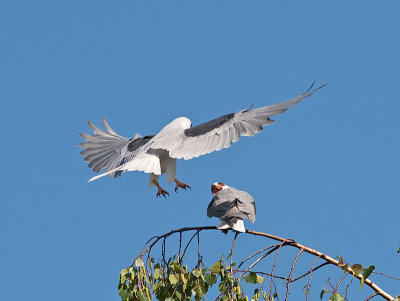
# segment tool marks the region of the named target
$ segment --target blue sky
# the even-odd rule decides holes
[[[399,240],[400,187],[399,183],[400,75],[400,29],[398,15],[400,5],[398,1],[191,1],[14,1],[0,1],[0,108],[2,175],[0,222],[1,263],[0,278],[0,300],[118,300],[117,284],[119,271],[130,263],[149,237],[186,226],[216,225],[218,220],[206,218],[206,208],[211,198],[210,184],[218,180],[252,193],[257,205],[257,220],[247,228],[290,238],[333,256],[339,254],[350,262],[376,266],[376,271],[398,275],[400,269]],[[155,198],[155,190],[147,187],[148,175],[141,173],[129,173],[118,179],[102,179],[89,184],[85,181],[94,175],[80,156],[78,131],[88,132],[87,119],[99,125],[103,116],[120,135],[131,137],[137,132],[143,135],[154,134],[177,116],[187,116],[194,125],[253,105],[257,108],[302,94],[314,80],[328,86],[276,118],[276,123],[265,128],[264,132],[251,138],[243,138],[229,149],[188,161],[178,161],[178,178],[192,186],[192,191],[173,193],[173,185],[162,184],[171,194],[167,200]],[[217,232],[204,235],[204,252],[225,250],[233,237],[221,238]],[[316,300],[326,278],[342,276],[328,270],[313,276],[312,300]],[[375,275],[372,279],[393,295],[400,293],[398,282]],[[241,253],[266,243],[243,237]],[[366,287],[361,294],[354,284],[351,291],[356,301],[371,294]],[[301,288],[291,293],[292,299],[305,298]]]

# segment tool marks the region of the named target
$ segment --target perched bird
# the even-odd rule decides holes
[[[192,127],[191,121],[185,117],[177,118],[163,128],[158,134],[143,137],[138,133],[131,139],[120,136],[108,125],[103,117],[102,121],[106,131],[101,130],[89,121],[89,126],[94,130],[94,135],[79,133],[87,142],[78,144],[84,149],[81,153],[85,160],[90,162],[88,166],[98,173],[105,168],[105,172],[90,179],[89,182],[104,176],[117,177],[127,171],[142,171],[150,174],[149,185],[158,187],[156,195],[166,197],[169,193],[160,186],[158,179],[160,175],[166,173],[168,182],[176,182],[175,191],[180,187],[186,190],[190,186],[176,179],[176,159],[182,158],[186,160],[229,147],[234,142],[238,141],[241,136],[252,136],[262,131],[264,126],[268,125],[275,121],[269,118],[282,113],[322,87],[312,90],[312,85],[306,92],[292,99],[276,104],[255,109],[248,108],[237,112],[225,115],[205,123]]]
[[[254,223],[256,216],[256,211],[255,202],[252,196],[248,193],[229,186],[221,182],[212,183],[211,190],[214,196],[207,209],[207,217],[217,217],[221,221],[217,228],[222,230],[231,228],[232,229],[239,232],[246,232],[243,220],[249,220]]]

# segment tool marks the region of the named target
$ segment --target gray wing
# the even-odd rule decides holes
[[[99,172],[103,169],[109,171],[128,162],[134,158],[153,136],[148,136],[142,137],[137,133],[133,139],[126,138],[119,135],[113,131],[104,118],[102,120],[103,124],[106,129],[106,132],[97,127],[89,121],[88,124],[94,130],[94,135],[90,135],[83,133],[78,133],[88,142],[84,143],[80,143],[79,146],[84,149],[80,154],[84,156],[84,160],[90,162],[88,166],[96,172]],[[123,171],[115,171],[108,176],[112,177],[116,177],[121,175]]]
[[[256,212],[255,203],[253,198],[249,193],[231,187],[220,191],[214,196],[207,209],[207,217],[213,217],[211,216],[217,217],[221,219],[230,219],[234,217],[250,220],[251,222],[255,222]]]
[[[262,131],[264,126],[271,124],[274,120],[269,117],[283,113],[290,107],[296,104],[305,98],[313,94],[316,90],[321,88],[322,86],[316,89],[308,91],[292,99],[276,104],[251,110],[250,108],[233,113],[225,115],[200,125],[187,129],[176,137],[159,141],[155,147],[168,150],[171,157],[188,159],[230,147],[232,143],[238,141],[241,136],[252,136]]]

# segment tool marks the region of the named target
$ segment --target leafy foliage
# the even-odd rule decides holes
[[[276,293],[269,298],[266,292],[259,285],[264,283],[264,278],[254,272],[249,272],[235,276],[232,272],[232,268],[235,264],[230,265],[225,263],[222,258],[215,262],[209,269],[200,258],[196,266],[191,269],[176,255],[165,262],[162,260],[156,263],[154,258],[151,258],[148,263],[144,263],[143,258],[138,258],[134,261],[134,265],[121,271],[118,288],[121,299],[125,301],[139,300],[144,301],[151,300],[155,297],[160,300],[172,301],[193,300],[205,300],[205,297],[210,288],[217,284],[220,300],[232,300],[243,301],[251,299],[255,301],[262,300],[273,300],[277,295]],[[247,283],[257,285],[252,296],[248,297],[245,293],[241,283],[243,280]]]
[[[364,284],[366,279],[371,275],[375,268],[375,266],[369,266],[366,268],[362,268],[364,267],[360,264],[353,264],[351,267],[352,272],[353,276],[361,274],[360,285],[360,290],[362,290]],[[342,257],[338,256],[339,262],[339,267],[341,267],[344,272],[347,272],[349,265],[348,263],[344,264],[344,261]]]

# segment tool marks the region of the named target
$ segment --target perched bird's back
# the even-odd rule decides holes
[[[255,222],[256,212],[255,202],[252,196],[248,193],[237,189],[232,187],[227,188],[217,192],[207,208],[207,217],[217,217],[223,220],[229,220],[233,218],[237,218],[250,220],[251,222]]]

